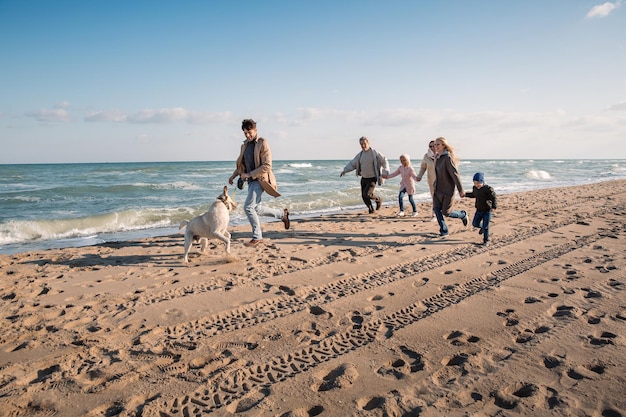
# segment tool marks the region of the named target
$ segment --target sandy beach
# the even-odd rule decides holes
[[[626,180],[596,184],[502,195],[492,221],[492,246],[481,247],[482,236],[456,219],[449,219],[450,235],[443,240],[426,204],[418,205],[419,217],[395,218],[397,207],[385,206],[371,216],[360,212],[293,220],[289,231],[279,222],[264,224],[265,245],[257,249],[242,246],[250,237],[249,225],[232,228],[232,252],[227,255],[221,242],[212,241],[205,255],[192,248],[189,265],[182,262],[183,234],[87,247],[0,255],[2,327],[0,333],[0,416],[296,416],[626,416]],[[455,207],[474,214],[474,199],[457,199]]]

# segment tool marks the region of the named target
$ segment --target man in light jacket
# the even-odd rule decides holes
[[[384,182],[383,175],[389,175],[389,164],[386,157],[370,147],[369,141],[367,137],[360,137],[359,142],[362,150],[343,168],[340,177],[351,171],[356,170],[356,175],[361,177],[361,192],[362,198],[370,214],[381,207],[382,203],[382,199],[374,193],[376,185],[382,185]],[[376,203],[375,210],[372,201]]]

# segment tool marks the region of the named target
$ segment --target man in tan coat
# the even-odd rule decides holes
[[[236,162],[236,168],[229,180],[229,184],[233,184],[234,180],[237,176],[248,183],[248,194],[244,204],[244,210],[252,228],[252,240],[244,245],[253,247],[262,243],[263,238],[259,215],[273,217],[282,220],[286,230],[290,225],[288,208],[283,210],[266,207],[261,205],[261,199],[264,191],[275,197],[281,196],[277,190],[276,180],[272,168],[272,154],[267,140],[258,136],[256,122],[250,118],[242,121],[242,129],[246,138],[241,147],[240,154]]]

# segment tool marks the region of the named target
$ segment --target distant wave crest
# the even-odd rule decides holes
[[[543,180],[551,179],[553,177],[547,171],[541,170],[530,170],[526,172],[525,176],[530,179],[534,179]]]

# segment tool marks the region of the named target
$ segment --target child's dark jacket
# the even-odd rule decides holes
[[[472,192],[465,193],[465,197],[474,198],[476,199],[475,204],[475,208],[479,211],[489,211],[497,208],[497,201],[496,194],[494,190],[490,185],[485,184],[479,189],[474,186]]]

